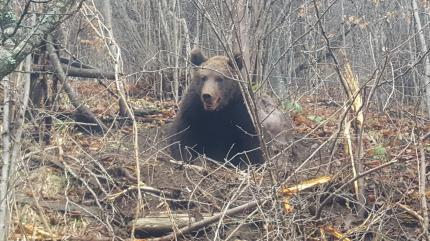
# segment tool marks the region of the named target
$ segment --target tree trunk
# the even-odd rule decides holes
[[[117,88],[121,88],[120,92],[125,90],[122,82],[119,79],[120,72],[119,59],[115,59],[115,57],[120,55],[115,54],[120,50],[115,47],[114,41],[114,37],[112,21],[112,8],[110,0],[104,0],[103,3],[103,14],[107,30],[105,34],[106,34],[107,38],[107,42],[111,55],[112,55],[115,67],[114,78],[117,84]],[[122,98],[120,93],[119,103],[118,101],[119,107],[119,115],[122,117],[126,117],[128,116],[127,111],[127,106],[125,98]]]
[[[2,157],[3,161],[1,169],[0,186],[0,241],[4,241],[7,240],[8,228],[8,205],[9,197],[8,199],[9,187],[10,170],[11,154],[11,135],[10,126],[11,122],[10,115],[11,100],[10,102],[11,92],[9,78],[7,77],[2,78],[4,91],[3,114],[3,131],[2,135],[3,149]]]
[[[426,54],[427,50],[427,46],[423,31],[422,30],[421,22],[418,10],[418,8],[416,0],[412,0],[413,13],[415,22],[416,24],[416,28],[418,35],[421,47],[421,54]],[[430,64],[429,57],[425,55],[424,64],[424,81],[423,85],[425,86],[426,93],[424,94],[427,107],[427,115],[429,119],[430,117]]]

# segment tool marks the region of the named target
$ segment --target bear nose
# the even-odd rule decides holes
[[[202,97],[205,102],[210,102],[212,98],[213,97],[209,94],[202,94]]]

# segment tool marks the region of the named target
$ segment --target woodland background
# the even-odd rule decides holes
[[[430,5],[428,1],[410,0],[389,1],[313,0],[305,1],[265,0],[46,0],[0,0],[0,68],[2,111],[2,154],[0,188],[0,240],[123,240],[137,237],[149,240],[303,240],[430,240],[428,206],[429,192],[430,114]],[[268,140],[262,147],[268,150],[265,165],[254,169],[242,170],[205,160],[195,165],[177,162],[170,158],[166,141],[166,130],[174,117],[179,102],[191,80],[189,54],[194,47],[201,47],[207,56],[232,55],[233,51],[241,51],[245,64],[241,76],[243,90],[251,108],[257,95],[268,94],[277,99],[277,108],[290,116],[293,128],[285,145]],[[151,222],[157,223],[156,228],[148,228]]]

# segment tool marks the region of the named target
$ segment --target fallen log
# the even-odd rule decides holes
[[[106,72],[96,69],[80,68],[69,66],[62,64],[61,65],[63,70],[66,75],[72,77],[87,78],[108,79],[112,80],[115,79],[115,73],[113,72]],[[37,72],[46,71],[55,72],[55,69],[49,66],[33,66],[33,71]]]
[[[72,67],[63,65],[64,70],[68,76],[86,78],[108,79],[112,79],[111,80],[115,79],[115,73],[113,72],[104,72],[100,70],[96,69],[89,69]]]
[[[187,222],[191,224],[178,229],[176,232],[173,232],[165,236],[151,239],[147,239],[147,241],[166,241],[170,240],[181,239],[185,235],[191,232],[196,231],[202,228],[210,225],[218,221],[223,218],[229,217],[254,209],[259,205],[263,205],[265,201],[263,200],[255,200],[237,207],[229,209],[223,212],[210,217],[204,218],[202,220],[194,222]],[[138,230],[136,225],[135,230]],[[174,227],[171,225],[170,223],[170,227]],[[161,226],[161,224],[158,225]],[[145,230],[140,230],[143,231]]]
[[[135,229],[136,232],[141,232],[148,236],[157,236],[165,234],[173,231],[173,227],[182,228],[186,226],[196,222],[196,218],[191,215],[187,213],[158,213],[160,214],[150,215],[146,217],[140,218],[134,221]],[[204,215],[209,218],[209,213],[208,215]]]

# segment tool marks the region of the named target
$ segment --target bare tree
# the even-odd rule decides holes
[[[72,14],[79,8],[82,1],[77,1],[66,0],[46,3],[46,11],[41,13],[37,18],[33,28],[31,24],[31,15],[28,10],[36,3],[27,0],[20,16],[16,16],[10,1],[0,1],[0,10],[1,14],[0,25],[2,32],[0,51],[0,77],[3,81],[4,95],[3,132],[3,162],[1,174],[0,185],[0,240],[7,240],[8,229],[8,208],[9,194],[12,190],[9,181],[16,171],[12,168],[15,168],[18,156],[16,153],[19,149],[22,124],[29,92],[27,83],[23,93],[19,99],[15,100],[11,88],[13,85],[7,76],[16,69],[19,64],[37,47],[41,45],[44,40],[46,35],[53,31],[58,25]],[[17,125],[10,125],[15,121],[11,112],[14,108],[13,103],[23,103],[19,112],[20,120]]]

